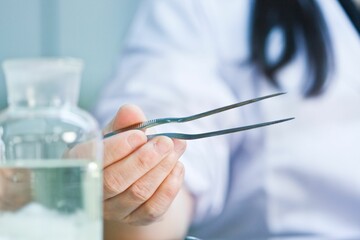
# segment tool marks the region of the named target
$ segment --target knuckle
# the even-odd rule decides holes
[[[183,182],[183,178],[173,178],[172,181],[167,184],[163,186],[163,188],[161,192],[161,196],[164,202],[165,201],[173,201],[177,195],[181,187]]]
[[[151,190],[146,186],[146,185],[138,183],[135,183],[130,187],[129,192],[132,200],[139,202],[144,202],[150,198],[152,194]]]
[[[143,223],[141,219],[137,219],[137,218],[132,215],[134,214],[131,214],[127,216],[122,219],[122,222],[131,226],[143,226],[148,224],[144,223]]]
[[[120,174],[113,174],[112,172],[108,171],[104,171],[103,184],[105,193],[110,194],[115,194],[121,192],[122,192],[123,186],[123,182]]]
[[[109,149],[105,149],[104,154],[104,161],[110,161],[114,159],[114,157],[111,150]]]
[[[177,186],[170,186],[166,188],[165,188],[162,193],[164,198],[167,200],[165,201],[170,201],[174,199],[176,196],[179,189],[179,187]]]
[[[103,207],[103,219],[106,220],[122,222],[124,218],[128,213],[127,211],[128,205],[127,205],[119,199],[115,197],[115,198],[108,200],[104,201],[102,205]]]
[[[122,145],[123,147],[123,144],[116,142],[117,139],[113,138],[114,139],[105,139],[107,140],[103,141],[104,155],[104,159],[110,161],[117,159],[119,154],[119,145]]]
[[[146,205],[144,211],[144,222],[148,224],[151,223],[155,222],[160,220],[164,213],[164,212],[160,210],[156,207],[152,205],[148,204],[150,205]]]
[[[163,160],[157,167],[161,172],[166,173],[167,173],[167,174],[171,172],[171,171],[174,166],[174,162],[176,162],[171,160],[171,159],[165,159],[167,160]]]
[[[103,143],[103,147],[104,151],[103,152],[104,156],[104,160],[107,161],[113,160],[115,158],[114,151],[115,150],[113,144],[104,143],[106,142],[104,140]]]
[[[163,217],[165,210],[160,210],[160,208],[150,204],[146,204],[141,207],[141,215],[138,211],[138,213],[133,213],[125,217],[124,217],[122,221],[127,224],[135,226],[144,226],[160,221]]]
[[[153,167],[158,161],[159,157],[155,152],[148,149],[144,149],[140,151],[139,152],[137,156],[137,161],[136,161],[139,168],[140,169],[149,169]]]
[[[176,158],[171,155],[169,155],[169,156],[161,160],[159,164],[154,167],[155,170],[156,168],[156,171],[162,174],[164,174],[169,175],[172,170],[176,164],[177,160]]]

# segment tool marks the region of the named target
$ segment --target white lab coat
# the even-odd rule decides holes
[[[360,64],[360,39],[336,0],[318,0],[329,27],[335,55],[335,68],[331,83],[325,94],[317,98],[305,100],[301,98],[301,80],[304,75],[304,55],[300,52],[290,65],[278,75],[286,95],[191,123],[158,127],[157,132],[165,131],[197,133],[295,116],[294,121],[255,130],[188,142],[188,148],[182,159],[186,169],[185,182],[197,202],[190,234],[205,239],[254,239],[292,237],[311,239],[360,239]],[[270,87],[252,67],[245,63],[249,56],[248,36],[250,5],[249,0],[145,0],[138,11],[115,75],[106,85],[95,113],[101,123],[106,124],[114,115],[119,107],[126,103],[135,103],[143,109],[148,118],[176,116],[185,116],[240,101],[278,91]],[[271,45],[271,54],[278,54],[282,45],[281,33],[273,31]]]

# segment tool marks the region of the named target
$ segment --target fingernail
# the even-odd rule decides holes
[[[174,142],[174,148],[177,153],[181,153],[184,152],[184,151],[186,147],[186,142],[182,140],[175,139]]]
[[[143,139],[139,133],[134,133],[129,136],[128,135],[127,141],[132,148],[136,148],[137,147],[143,143]]]
[[[181,162],[177,162],[177,163],[174,169],[173,170],[173,174],[177,176],[183,175],[182,174],[184,171],[184,167],[182,163]]]
[[[155,149],[161,154],[165,154],[170,151],[171,144],[171,140],[163,137],[162,137],[158,139],[154,144]]]

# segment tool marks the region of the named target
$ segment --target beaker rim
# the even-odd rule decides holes
[[[82,59],[78,58],[68,57],[38,57],[34,58],[12,58],[4,60],[2,64],[3,68],[6,69],[21,68],[28,67],[45,65],[49,66],[50,65],[60,67],[67,67],[82,68],[84,64]]]

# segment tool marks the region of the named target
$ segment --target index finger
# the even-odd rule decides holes
[[[116,130],[122,128],[141,122],[146,121],[146,118],[143,112],[138,106],[131,104],[126,104],[121,107],[120,108],[111,122],[104,128],[103,133],[104,135],[108,133]]]
[[[142,145],[146,143],[147,139],[146,134],[139,130],[130,130],[125,132],[124,132],[103,140],[104,146],[104,162],[103,167],[105,168],[110,165],[124,158]]]
[[[147,141],[145,134],[142,132],[137,130],[133,130],[120,133],[108,138],[103,140],[104,146],[104,168],[125,157]],[[125,104],[120,108],[111,122],[107,125],[103,131],[103,134],[105,134],[118,129],[123,128],[136,123],[141,122],[146,120],[145,116],[141,109],[135,105],[131,104]]]

